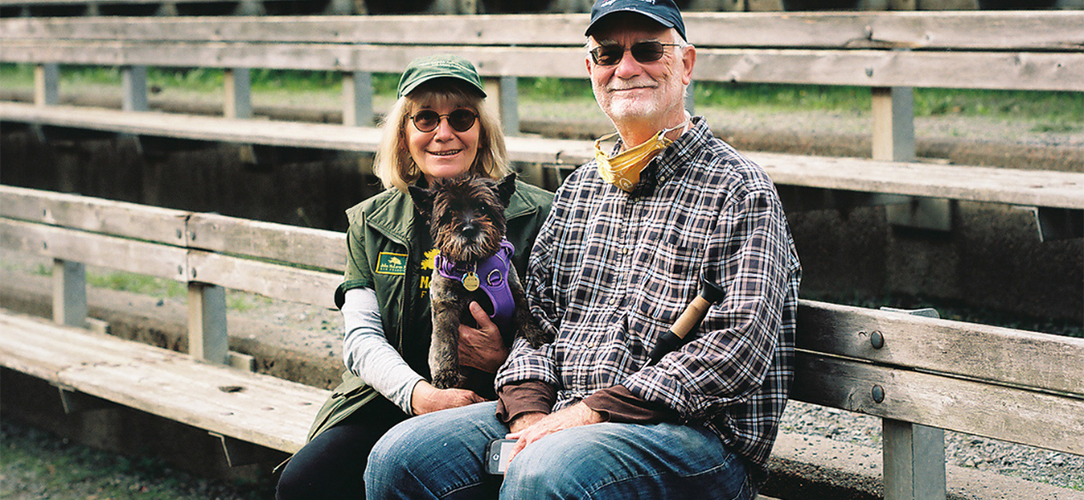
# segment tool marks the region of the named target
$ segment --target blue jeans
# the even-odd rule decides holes
[[[755,492],[743,459],[726,449],[712,432],[699,425],[658,424],[650,425],[606,423],[568,429],[548,436],[528,446],[512,460],[505,477],[487,475],[483,468],[485,449],[490,440],[504,437],[509,428],[495,417],[495,403],[490,402],[437,412],[409,419],[394,427],[378,441],[369,458],[365,476],[366,493],[369,500],[388,499],[476,499],[480,498],[523,499],[699,499],[746,500],[755,497]]]

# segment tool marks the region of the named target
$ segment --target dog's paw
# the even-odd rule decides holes
[[[456,370],[441,370],[433,374],[433,380],[432,384],[439,389],[445,389],[462,387],[466,380],[467,379]]]

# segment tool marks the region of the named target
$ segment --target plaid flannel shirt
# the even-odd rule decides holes
[[[555,341],[535,350],[519,338],[496,380],[497,387],[533,380],[546,383],[558,390],[554,412],[575,403],[599,390],[620,384],[642,399],[675,409],[683,422],[702,422],[726,444],[764,472],[793,376],[794,337],[800,265],[778,196],[766,173],[712,134],[703,118],[696,116],[690,129],[655,159],[656,185],[652,193],[638,198],[600,180],[594,160],[579,168],[558,189],[551,213],[538,236],[529,261],[526,285],[531,311],[542,327],[555,336]],[[692,342],[645,369],[650,349],[698,293],[700,275],[725,289],[725,298],[710,309]]]

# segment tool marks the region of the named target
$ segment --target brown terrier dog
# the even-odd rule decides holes
[[[429,352],[429,362],[433,384],[438,388],[466,387],[468,377],[460,367],[458,351],[459,327],[462,322],[475,323],[468,306],[473,301],[478,302],[500,328],[505,344],[509,346],[515,337],[523,336],[536,348],[547,341],[529,312],[523,287],[510,260],[515,249],[505,238],[506,224],[504,213],[516,188],[514,173],[499,181],[467,174],[448,179],[437,179],[428,190],[411,185],[410,194],[421,215],[429,219],[432,238],[440,254],[436,257],[430,288],[433,330]]]

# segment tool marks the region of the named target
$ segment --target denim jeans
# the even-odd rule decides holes
[[[743,459],[726,449],[713,433],[700,425],[604,423],[573,428],[552,434],[528,446],[512,460],[504,477],[484,473],[485,448],[490,440],[504,437],[509,428],[495,417],[495,403],[481,403],[412,418],[394,427],[377,443],[369,457],[365,478],[367,499],[472,499],[489,498],[512,499],[698,499],[747,500],[756,495]]]

